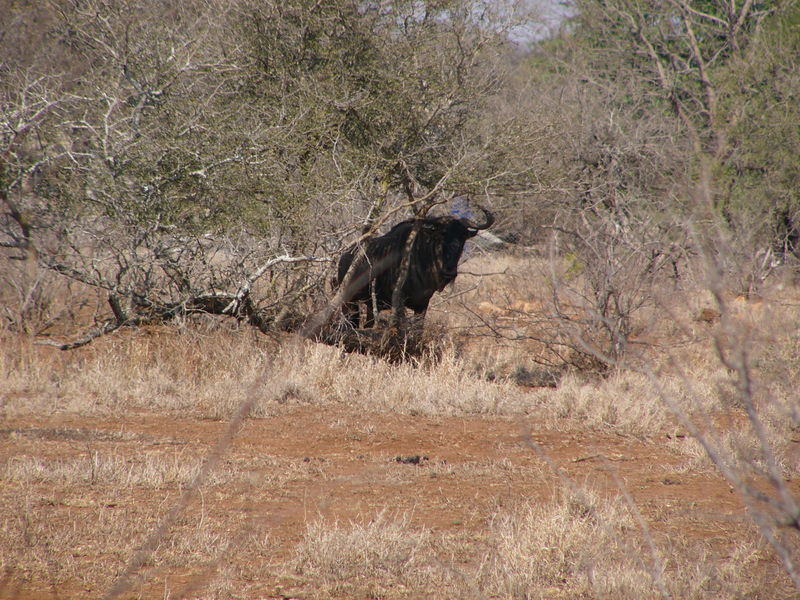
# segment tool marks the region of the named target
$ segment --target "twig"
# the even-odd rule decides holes
[[[223,434],[209,453],[199,472],[183,492],[179,499],[128,562],[124,571],[116,580],[109,591],[104,597],[105,600],[112,600],[121,596],[128,592],[133,584],[134,577],[173,527],[229,447],[244,423],[255,403],[260,397],[256,392],[264,385],[271,376],[271,371],[267,370],[255,379],[250,386],[244,401],[240,404]]]

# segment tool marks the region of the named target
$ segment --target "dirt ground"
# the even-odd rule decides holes
[[[0,370],[9,386],[0,390],[0,600],[46,598],[240,598],[244,599],[479,598],[755,598],[770,600],[796,597],[796,591],[774,551],[757,532],[750,510],[653,392],[654,381],[629,372],[616,377],[563,378],[556,387],[526,387],[525,378],[506,378],[528,354],[476,336],[471,342],[472,362],[451,356],[429,365],[391,364],[325,345],[227,330],[176,330],[164,327],[132,330],[67,354],[11,337],[0,339]],[[746,412],[729,399],[730,374],[707,361],[709,324],[689,322],[699,332],[686,360],[699,384],[689,393],[666,374],[658,380],[676,398],[688,398],[699,421],[719,427],[719,448],[749,465],[740,472],[758,478],[759,453],[740,429],[747,426]],[[764,387],[794,407],[792,335],[796,304],[790,306],[775,333],[755,356]],[[779,448],[789,493],[799,497],[800,437],[786,423],[781,403],[763,405],[774,447]],[[558,535],[585,515],[557,513],[571,502],[564,492],[587,489],[612,508],[579,532]],[[668,595],[657,589],[657,561],[675,584]],[[527,574],[557,555],[562,560],[534,582]],[[255,402],[239,428],[233,418],[246,397]],[[783,528],[793,553],[798,540]],[[540,529],[553,538],[524,537]],[[602,577],[618,578],[605,588]]]
[[[674,468],[681,460],[660,440],[644,440],[589,431],[567,433],[541,430],[535,421],[522,418],[476,417],[442,418],[359,413],[345,407],[296,406],[275,417],[247,420],[220,462],[246,468],[248,476],[191,496],[186,513],[219,523],[229,537],[269,537],[269,556],[260,560],[274,566],[288,561],[310,522],[322,518],[334,523],[363,522],[384,511],[409,513],[412,526],[481,540],[494,513],[500,508],[550,498],[565,481],[587,484],[615,498],[625,486],[656,537],[676,535],[705,540],[712,551],[726,554],[745,517],[742,505],[725,481],[710,473],[686,473]],[[122,418],[90,420],[62,415],[49,417],[5,419],[0,430],[0,460],[5,463],[34,450],[42,458],[110,453],[134,463],[145,453],[161,451],[173,456],[204,458],[223,434],[227,423],[142,413]],[[44,510],[52,522],[81,523],[81,512],[162,514],[179,500],[179,489],[140,490],[135,487],[85,486],[74,488],[42,483],[29,489],[27,501],[34,512]],[[46,577],[41,569],[7,568],[0,581],[0,599],[101,597],[108,590],[95,583],[105,578]],[[135,586],[139,597],[193,597],[193,587],[220,568],[218,559],[166,570]],[[245,573],[234,576],[233,587],[253,598],[301,598],[313,592],[308,583],[282,569],[267,568],[258,574]],[[109,545],[74,547],[77,572],[94,564],[109,564]],[[3,506],[19,503],[12,485],[0,492]],[[111,564],[128,562],[131,556],[120,555]],[[468,553],[458,559],[465,565],[475,558]]]

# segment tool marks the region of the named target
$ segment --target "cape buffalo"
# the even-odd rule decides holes
[[[338,265],[337,284],[341,285],[355,257],[359,257],[345,297],[343,310],[349,321],[357,328],[359,319],[359,302],[365,302],[367,307],[366,328],[374,325],[372,294],[374,291],[377,310],[392,309],[392,296],[400,274],[403,255],[407,240],[412,230],[417,229],[417,234],[410,252],[407,276],[402,289],[401,305],[424,317],[433,293],[442,290],[456,278],[458,264],[466,240],[492,225],[495,217],[488,210],[479,206],[485,217],[484,223],[477,223],[466,217],[445,216],[406,220],[397,224],[386,234],[371,239],[364,244],[363,253],[354,245],[341,255]]]

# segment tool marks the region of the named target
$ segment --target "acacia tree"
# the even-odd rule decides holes
[[[23,53],[4,65],[3,106],[2,244],[26,251],[36,248],[36,265],[106,293],[112,314],[96,332],[151,320],[165,320],[197,311],[231,314],[266,331],[291,312],[307,312],[309,298],[324,287],[323,271],[308,266],[339,247],[350,223],[378,224],[407,205],[423,212],[453,189],[491,191],[485,184],[502,176],[498,169],[475,168],[501,145],[470,133],[470,125],[502,79],[503,24],[479,2],[424,3],[401,1],[371,5],[347,0],[312,4],[304,2],[206,1],[171,3],[136,0],[112,3],[92,1],[49,4],[41,29],[42,53]],[[28,57],[59,55],[68,68],[55,72],[47,61]],[[14,16],[18,22],[30,17],[23,6]]]

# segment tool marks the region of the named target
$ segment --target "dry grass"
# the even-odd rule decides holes
[[[411,528],[409,514],[391,516],[381,511],[366,523],[345,525],[318,520],[309,524],[303,540],[297,548],[293,566],[297,574],[313,582],[317,597],[343,596],[399,597],[429,589],[441,589],[443,573],[435,564],[435,550],[432,546],[433,536],[429,530]]]
[[[29,340],[9,338],[3,340],[4,351],[0,357],[0,376],[6,381],[5,408],[10,414],[32,410],[47,413],[56,411],[98,416],[133,410],[178,412],[202,418],[220,419],[229,416],[245,398],[246,382],[256,379],[270,359],[270,349],[246,333],[241,335],[224,332],[211,334],[196,330],[179,332],[167,327],[146,329],[136,332],[124,332],[100,341],[84,350],[66,353],[33,345]]]
[[[633,599],[666,597],[681,598],[759,598],[770,581],[752,568],[765,555],[753,531],[748,530],[732,553],[725,558],[712,556],[702,544],[685,544],[678,540],[659,538],[654,558],[645,541],[646,532],[641,532],[622,498],[604,499],[586,488],[577,488],[544,505],[527,505],[513,512],[500,515],[495,518],[496,552],[483,577],[502,598],[572,598],[579,597]]]
[[[624,587],[635,582],[640,598],[642,591],[652,592],[652,580],[644,564],[637,564],[638,548],[625,548],[635,534],[635,524],[620,502],[604,502],[586,490],[580,490],[543,505],[530,505],[496,517],[494,525],[497,551],[487,570],[487,579],[504,597],[515,598],[545,597],[553,594],[578,596],[611,594],[615,597],[631,596]]]
[[[509,383],[497,384],[474,377],[452,353],[445,355],[435,368],[421,369],[411,364],[391,365],[379,359],[352,354],[343,355],[334,349],[321,346],[304,347],[299,353],[282,353],[277,359],[277,367],[280,371],[287,390],[298,390],[300,396],[313,398],[316,403],[342,403],[369,411],[441,416],[490,414],[495,415],[509,415],[525,413],[531,401],[517,388]]]
[[[660,401],[647,377],[633,372],[619,372],[604,380],[588,382],[577,376],[568,376],[563,379],[557,393],[553,395],[548,407],[548,424],[555,428],[567,423],[573,428],[576,421],[593,430],[613,429],[616,433],[638,436],[654,435],[672,427],[674,421],[665,406]],[[686,396],[678,379],[670,379],[663,382],[671,388],[670,392],[680,397]]]
[[[565,598],[613,598],[621,600],[668,597],[689,599],[709,598],[728,599],[781,597],[758,566],[768,555],[753,531],[748,529],[728,556],[717,556],[701,543],[659,537],[656,552],[662,574],[650,553],[642,533],[621,497],[606,499],[585,488],[574,488],[543,504],[526,504],[494,514],[487,538],[462,539],[413,526],[410,514],[390,515],[383,511],[365,523],[340,524],[322,519],[311,522],[295,554],[293,565],[295,575],[315,589],[314,597],[446,598],[450,597],[528,599]],[[473,557],[467,561],[453,559],[457,553]]]
[[[154,510],[143,503],[139,506],[126,506],[125,497],[103,502],[93,501],[86,498],[68,499],[70,508],[66,517],[46,518],[46,511],[36,505],[36,494],[31,491],[25,502],[18,506],[14,518],[4,519],[0,534],[0,543],[5,550],[0,565],[6,572],[15,571],[24,578],[40,579],[43,573],[51,585],[75,584],[92,596],[109,587],[116,573],[120,572],[128,558],[141,544],[160,519],[162,510]],[[202,572],[223,559],[236,562],[237,558],[265,554],[269,544],[268,538],[234,537],[220,522],[210,518],[202,510],[189,512],[168,535],[163,538],[142,569],[138,587],[152,598],[152,585],[164,585],[163,573],[172,573],[171,581],[176,575]]]
[[[225,419],[245,400],[246,382],[255,380],[270,363],[281,375],[277,386],[273,383],[253,409],[253,417],[270,415],[287,403],[342,403],[373,411],[398,411],[414,414],[439,415],[470,414],[516,414],[525,411],[530,402],[514,385],[491,383],[474,377],[452,354],[446,355],[434,369],[420,369],[411,364],[391,365],[380,359],[342,353],[338,349],[318,344],[289,343],[277,348],[252,340],[249,335],[221,334],[213,338],[190,332],[175,337],[169,330],[160,330],[153,334],[137,334],[104,343],[104,349],[68,355],[41,356],[40,350],[24,342],[11,341],[0,359],[0,373],[6,382],[5,405],[6,414],[21,414],[34,409],[42,412],[63,411],[86,415],[113,414],[121,409],[178,412],[200,418]]]
[[[79,485],[112,485],[122,487],[159,488],[167,486],[186,485],[196,477],[200,468],[200,463],[195,457],[176,455],[169,459],[162,456],[147,456],[133,461],[129,458],[117,455],[102,455],[96,451],[90,456],[82,456],[70,459],[45,460],[36,457],[26,456],[12,458],[6,465],[4,471],[0,475],[1,480],[17,483],[41,483]],[[210,486],[224,484],[225,476],[216,472],[213,480],[208,482]]]

